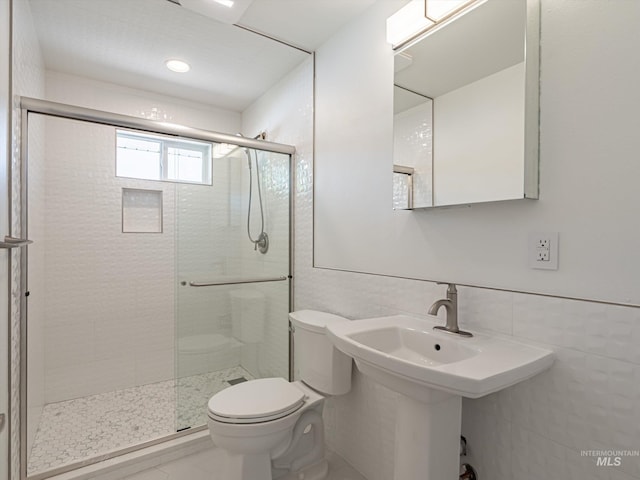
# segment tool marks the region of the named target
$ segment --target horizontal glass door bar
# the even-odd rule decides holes
[[[218,286],[239,284],[260,283],[268,282],[285,281],[288,279],[288,276],[281,276],[277,277],[270,277],[236,278],[226,278],[214,281],[200,282],[193,281],[189,282],[189,286],[193,287],[197,287]]]

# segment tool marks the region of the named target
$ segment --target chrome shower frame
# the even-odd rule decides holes
[[[294,287],[293,283],[294,261],[294,240],[295,174],[295,146],[287,145],[263,140],[261,135],[256,139],[229,134],[220,133],[152,120],[27,97],[16,97],[15,102],[19,104],[21,113],[20,128],[20,184],[21,200],[20,233],[25,239],[28,234],[27,202],[28,182],[28,114],[31,113],[122,128],[128,128],[146,132],[176,136],[211,142],[232,144],[242,147],[289,155],[289,274],[281,280],[289,280],[289,312],[294,310]],[[20,353],[20,403],[19,407],[20,427],[20,479],[43,480],[51,476],[60,474],[182,437],[206,430],[206,424],[157,439],[145,442],[91,459],[79,462],[27,477],[27,360],[27,286],[28,249],[24,249],[21,256],[20,275],[20,334],[21,338]],[[292,332],[289,328],[289,381],[293,381],[293,370]]]

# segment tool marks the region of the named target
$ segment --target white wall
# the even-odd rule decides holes
[[[516,199],[524,197],[524,162],[517,159],[524,160],[524,84],[525,76],[524,63],[520,63],[460,88],[449,92],[434,99],[435,120],[434,125],[434,205],[447,205],[490,201],[498,199]]]
[[[382,21],[373,31],[383,34],[387,2],[379,2],[366,15],[340,32],[317,51],[316,199],[338,206],[336,217],[320,218],[324,213],[316,211],[316,228],[331,234],[323,248],[350,247],[340,252],[342,260],[369,261],[381,268],[417,266],[419,274],[441,254],[443,265],[425,271],[456,280],[465,269],[481,280],[490,271],[505,278],[505,286],[519,288],[509,267],[525,263],[520,250],[528,231],[546,228],[562,232],[561,269],[571,269],[571,275],[555,281],[554,275],[535,275],[535,283],[548,279],[550,288],[566,281],[586,299],[610,296],[615,288],[619,300],[637,298],[637,217],[634,202],[636,169],[632,115],[640,105],[636,84],[640,68],[632,46],[638,44],[639,3],[635,2],[578,1],[543,1],[542,35],[543,89],[541,163],[541,198],[538,202],[482,206],[426,212],[401,212],[397,219],[388,214],[390,193],[391,64],[383,44],[371,39],[371,22]],[[552,369],[531,380],[483,399],[463,401],[463,433],[469,441],[470,461],[478,469],[480,477],[496,480],[573,479],[640,479],[640,458],[626,456],[619,467],[596,467],[595,459],[580,455],[584,449],[637,449],[640,436],[640,356],[640,308],[477,288],[459,288],[460,318],[465,327],[508,336],[554,349],[558,358]],[[315,308],[355,318],[400,313],[423,316],[430,304],[445,295],[445,289],[430,282],[312,268],[311,192],[297,191],[296,250],[305,252],[296,265],[296,309]],[[352,393],[326,402],[325,417],[328,443],[371,480],[392,479],[396,395],[355,372]],[[595,259],[589,253],[596,241],[608,245],[605,256]],[[341,221],[357,225],[353,240],[338,228]],[[362,253],[368,242],[377,248],[375,260]],[[419,252],[402,241],[405,235],[421,243]],[[524,264],[518,274],[529,276]],[[469,245],[470,238],[480,246]]]
[[[635,287],[640,256],[630,254],[640,242],[640,231],[631,219],[637,217],[635,180],[640,173],[633,142],[640,92],[637,88],[640,60],[635,51],[640,35],[636,25],[639,2],[584,1],[542,1],[541,86],[540,200],[504,202],[416,212],[394,212],[389,209],[391,194],[390,166],[392,139],[392,53],[385,41],[385,21],[391,2],[381,1],[365,16],[337,34],[317,51],[316,180],[316,265],[320,266],[446,281],[640,305],[640,291]],[[559,271],[553,272],[529,269],[527,259],[527,236],[536,231],[560,232]],[[593,255],[605,247],[606,255]]]

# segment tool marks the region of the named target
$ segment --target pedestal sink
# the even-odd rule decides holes
[[[401,394],[397,413],[394,480],[455,480],[459,478],[459,441],[461,430],[461,397],[478,398],[510,386],[527,379],[550,367],[554,359],[553,352],[513,341],[477,333],[472,337],[462,337],[433,329],[437,324],[433,321],[400,315],[335,323],[327,326],[327,334],[337,348],[353,358],[359,370],[365,375]]]

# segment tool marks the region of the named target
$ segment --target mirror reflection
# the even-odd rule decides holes
[[[394,89],[394,174],[393,203],[394,209],[412,209],[416,205],[423,207],[432,206],[433,138],[433,99],[396,85]]]
[[[486,0],[464,14],[427,33],[399,50],[395,56],[394,101],[394,164],[414,168],[417,173],[413,177],[413,205],[404,207],[395,197],[400,195],[399,181],[394,178],[394,208],[417,208],[537,197],[537,188],[529,188],[537,179],[524,178],[533,169],[526,164],[537,161],[537,155],[525,155],[526,134],[528,117],[537,113],[537,92],[526,91],[527,76],[538,73],[537,58],[525,58],[525,43],[527,28],[527,0]],[[529,102],[533,111],[527,112]],[[535,92],[535,106],[531,101]]]
[[[237,2],[245,8],[227,8],[216,3],[191,0],[29,0],[29,6],[44,60],[49,70],[139,89],[241,113],[284,76],[308,58],[309,51],[252,32],[253,28],[266,31],[271,25],[262,23],[264,5],[256,5],[254,9],[247,10],[248,2]],[[170,70],[169,60],[187,62],[190,71]],[[293,44],[310,40],[294,38],[288,41]],[[242,18],[245,26],[233,25]],[[147,112],[147,117],[154,117],[153,112]]]
[[[260,28],[267,2],[235,1],[236,10],[202,0],[18,0],[13,3],[13,94],[90,108],[95,112],[84,121],[34,113],[25,115],[19,131],[26,156],[20,160],[30,182],[12,187],[24,195],[21,210],[28,218],[29,236],[35,240],[23,271],[34,293],[29,300],[25,352],[27,363],[23,413],[22,478],[48,478],[206,426],[208,399],[233,384],[256,378],[289,376],[288,313],[290,306],[291,155],[262,149],[192,139],[190,129],[153,130],[166,122],[215,131],[282,142],[296,120],[312,102],[313,66],[309,52],[249,31]],[[323,37],[294,37],[285,32],[280,37],[311,50]],[[103,111],[158,121],[122,125]],[[312,122],[299,123],[295,135],[306,136]],[[278,31],[271,21],[261,31]],[[247,28],[235,25],[241,17]]]

